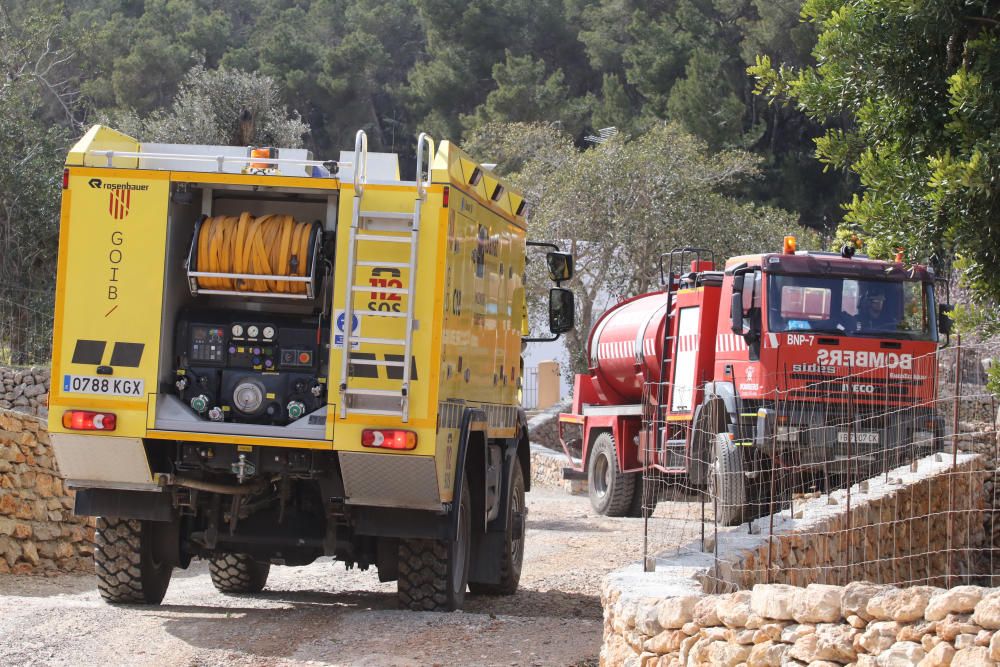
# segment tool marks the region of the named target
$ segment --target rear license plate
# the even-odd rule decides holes
[[[838,431],[837,436],[838,443],[847,443],[850,435],[850,441],[856,444],[879,444],[879,432],[867,432],[865,431],[849,433],[846,431]]]
[[[62,389],[64,393],[77,393],[118,396],[133,397],[141,397],[144,393],[144,381],[140,379],[71,375],[64,375]]]

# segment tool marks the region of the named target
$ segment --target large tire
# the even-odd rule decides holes
[[[514,461],[510,484],[507,511],[508,520],[500,571],[500,582],[495,584],[488,583],[468,582],[471,593],[491,595],[512,595],[517,591],[522,569],[527,511],[525,504],[525,484],[522,470],[519,461]]]
[[[739,525],[743,520],[747,502],[747,482],[744,470],[742,450],[730,439],[729,434],[721,433],[716,435],[716,458],[710,479],[710,491],[714,498],[716,510],[716,520],[720,525],[731,526]]]
[[[462,607],[468,582],[472,523],[470,493],[463,479],[461,495],[458,507],[458,529],[454,541],[427,539],[400,539],[397,588],[400,607],[416,611],[453,611]]]
[[[251,594],[258,593],[265,587],[270,569],[270,563],[260,562],[245,554],[225,554],[210,558],[209,569],[212,582],[216,589],[222,593],[235,594]]]
[[[649,515],[651,515],[655,509],[656,502],[653,491],[656,487],[653,481],[649,480],[648,485],[641,472],[634,474],[634,487],[632,500],[626,512],[626,516],[632,518],[643,518],[644,503],[650,506]],[[650,490],[647,494],[647,485]]]
[[[619,468],[613,439],[611,433],[603,432],[595,439],[588,463],[588,493],[592,507],[599,514],[612,517],[622,517],[627,515],[634,496],[635,488],[635,473],[622,473]]]
[[[155,529],[151,522],[113,518],[98,517],[94,558],[99,592],[106,602],[118,604],[160,604],[169,585],[173,568],[156,557],[153,533]]]

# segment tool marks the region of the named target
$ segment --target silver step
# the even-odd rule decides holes
[[[376,360],[368,359],[352,359],[350,363],[354,365],[381,366],[390,367],[403,367],[404,363],[401,361],[389,361],[374,359]]]
[[[404,346],[406,341],[399,339],[378,338],[364,337],[359,337],[351,336],[350,339],[351,342],[375,344],[381,345]]]
[[[411,237],[395,236],[389,236],[366,234],[357,234],[355,237],[356,240],[366,241],[383,242],[400,243],[411,244]],[[355,262],[355,266],[357,266],[357,262]]]
[[[410,290],[402,288],[395,288],[376,286],[371,285],[363,286],[356,285],[351,288],[355,292],[374,292],[388,294],[408,294]]]
[[[349,388],[344,391],[345,395],[358,396],[369,396],[392,397],[400,397],[400,391],[388,390],[366,389],[353,389]]]
[[[407,212],[371,211],[360,211],[360,218],[368,220],[385,220],[412,221],[414,214]]]

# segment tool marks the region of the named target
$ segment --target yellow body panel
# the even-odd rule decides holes
[[[156,390],[159,358],[161,303],[158,297],[163,291],[164,244],[167,224],[168,174],[138,170],[70,168],[69,187],[65,193],[56,300],[56,336],[53,347],[54,382],[51,389],[50,408],[57,417],[61,407],[98,408],[103,404],[120,407],[117,436],[142,436],[145,432],[147,397]],[[73,377],[97,378],[109,384],[142,381],[143,392],[137,396],[94,397],[73,387]],[[114,365],[114,375],[103,376],[94,372],[97,365],[111,365],[117,354],[126,355],[132,357]],[[61,432],[61,419],[52,423],[52,431]]]
[[[414,321],[408,419],[351,413],[342,418],[338,404],[342,354],[336,327],[331,325],[326,424],[324,437],[235,435],[157,428],[157,392],[170,390],[167,381],[174,340],[160,340],[172,320],[162,321],[171,286],[165,284],[170,238],[172,188],[232,188],[234,193],[279,188],[326,197],[328,192],[339,194],[333,280],[329,308],[334,315],[345,309],[346,258],[354,201],[354,184],[333,178],[145,170],[84,166],[97,164],[89,150],[137,151],[137,142],[105,128],[93,128],[74,148],[69,159],[69,188],[64,191],[53,347],[52,431],[62,433],[61,414],[70,409],[108,410],[116,413],[119,425],[111,435],[197,442],[371,452],[360,444],[364,428],[403,428],[416,432],[419,445],[412,451],[376,450],[386,455],[435,457],[440,501],[451,501],[463,411],[470,406],[484,409],[489,438],[516,438],[524,307],[525,222],[516,212],[523,198],[448,142],[442,142],[432,161],[432,180],[421,208],[417,268],[414,276],[406,268],[377,266],[377,262],[408,263],[410,245],[358,240],[355,285],[371,285],[371,292],[358,292],[354,306],[361,337],[396,339],[404,337],[406,318],[375,318],[365,313],[405,312],[407,295],[381,291],[414,287]],[[417,189],[412,183],[365,185],[361,210],[413,214]],[[97,347],[104,341],[99,363],[114,368],[108,380],[142,381],[142,393],[134,396],[104,396],[73,390],[73,376],[95,376]],[[351,377],[350,387],[380,391],[400,386],[384,366],[371,377]],[[117,342],[143,347],[133,367],[111,362]],[[381,358],[387,351],[377,343],[362,342],[351,352]],[[376,236],[393,234],[375,229],[364,233]]]

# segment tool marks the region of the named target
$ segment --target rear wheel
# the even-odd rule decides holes
[[[504,544],[505,551],[502,558],[500,570],[500,582],[495,584],[469,582],[470,591],[477,594],[504,595],[511,595],[516,592],[521,574],[524,550],[524,541],[526,529],[525,485],[520,463],[515,460],[510,483],[507,529]]]
[[[468,582],[471,535],[471,504],[469,490],[463,479],[460,501],[456,509],[458,513],[455,539],[451,541],[430,539],[400,539],[398,559],[398,599],[401,607],[417,611],[451,611],[462,607]]]
[[[739,525],[743,520],[747,499],[747,486],[741,449],[730,439],[729,434],[721,433],[716,435],[716,457],[710,479],[710,492],[715,501],[716,511],[716,521],[720,524],[728,526]]]
[[[613,439],[611,433],[603,432],[595,439],[588,465],[588,486],[589,496],[593,509],[601,515],[619,517],[627,515],[635,493],[635,473],[622,473],[619,468]]]
[[[169,585],[173,567],[159,557],[155,534],[157,529],[153,522],[113,518],[99,517],[97,521],[96,540],[94,555],[99,591],[103,599],[110,603],[129,604],[160,604]]]
[[[258,593],[265,587],[271,564],[258,561],[246,554],[224,554],[210,558],[209,567],[212,583],[219,592],[234,594],[249,594]]]

